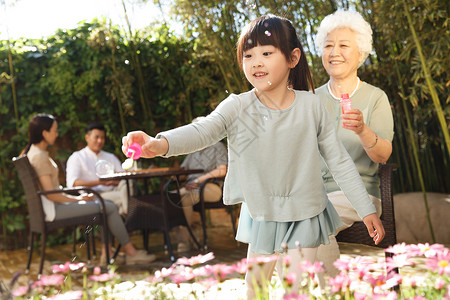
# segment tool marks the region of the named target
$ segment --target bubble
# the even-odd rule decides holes
[[[256,7],[256,1],[254,0],[246,0],[245,3],[247,7],[251,9],[255,9]]]
[[[252,39],[248,39],[248,44],[252,45],[251,44],[253,43]]]
[[[113,164],[105,160],[98,160],[95,167],[96,171],[96,175],[99,176],[109,175],[114,173],[114,168]]]
[[[272,84],[269,80],[268,83],[270,86]]]
[[[271,36],[271,33],[270,32],[266,30],[265,33],[267,36]]]

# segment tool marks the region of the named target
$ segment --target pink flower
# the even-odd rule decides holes
[[[385,290],[389,290],[390,289],[401,284],[402,282],[402,277],[400,274],[394,273],[390,273],[389,275],[388,273],[387,279],[383,287]]]
[[[73,263],[67,262],[64,264],[55,265],[51,266],[51,268],[53,273],[58,273],[67,274],[71,271],[74,271],[82,268],[87,264],[83,263]]]
[[[298,268],[299,270],[304,271],[308,273],[311,279],[314,279],[316,273],[324,272],[323,265],[323,263],[317,261],[313,263],[307,260],[306,260],[302,262],[302,263]]]
[[[295,273],[288,273],[284,278],[285,281],[288,286],[292,286],[295,282],[297,278],[297,274]]]
[[[313,263],[309,261],[305,260],[300,268],[300,269],[309,273],[310,274],[312,274],[320,272],[324,272],[323,265],[323,263],[318,261],[317,261]]]
[[[283,300],[309,300],[310,298],[310,296],[309,295],[305,295],[301,294],[292,293],[290,294],[286,294],[283,296]]]
[[[218,280],[222,282],[226,277],[226,276],[230,274],[234,271],[233,267],[223,264],[217,264],[215,265],[208,265],[204,267],[205,270],[207,274],[212,275],[214,275]]]
[[[181,273],[173,274],[170,278],[172,282],[178,285],[179,284],[182,282],[187,282],[191,280],[195,277],[193,273],[189,273],[187,272],[185,273]]]
[[[366,294],[361,292],[356,291],[355,290],[354,295],[355,300],[362,300],[366,299],[366,297],[369,297]],[[368,299],[370,298],[367,298]]]
[[[291,264],[291,257],[289,255],[285,255],[284,257],[283,255],[283,264],[286,268],[290,268],[289,267]]]
[[[22,297],[22,296],[26,295],[29,289],[29,287],[27,286],[20,286],[14,290],[11,294],[13,297]]]
[[[447,250],[448,252],[448,249],[444,247],[444,246],[440,244],[436,244],[430,245],[427,243],[423,244],[418,244],[417,247],[419,248],[420,254],[421,255],[423,255],[428,258],[430,257],[434,257],[435,256],[441,252]]]
[[[360,268],[356,269],[352,271],[352,275],[355,279],[362,280],[368,273],[369,275],[369,268],[363,266]]]
[[[195,268],[193,271],[195,277],[208,277],[210,275],[208,267],[208,266],[209,265],[198,268]],[[233,268],[232,266],[231,268]]]
[[[36,287],[55,286],[62,285],[64,282],[64,278],[66,277],[60,274],[54,274],[52,275],[42,275],[39,280],[33,283],[32,287]]]
[[[441,278],[437,278],[435,282],[434,287],[435,289],[440,290],[444,288],[446,284],[446,282]]]
[[[51,297],[47,299],[58,300],[75,300],[82,299],[83,297],[83,291],[69,291],[67,292],[62,294],[58,294],[52,297]]]
[[[100,275],[101,273],[101,268],[99,266],[95,266],[97,267],[94,267],[93,272],[94,275]]]
[[[387,265],[386,265],[388,273],[392,271],[394,269],[398,267],[400,268],[406,266],[413,266],[416,264],[408,259],[410,256],[406,254],[399,254],[397,255],[392,256],[394,257],[389,257],[385,260],[387,260]]]
[[[367,282],[374,288],[381,285],[385,284],[385,276],[383,275],[379,275],[375,276],[369,273],[365,275],[363,279],[366,283]]]
[[[190,266],[194,266],[197,265],[202,264],[215,258],[214,254],[211,252],[205,255],[200,255],[189,258],[189,259],[185,257],[179,258],[176,263],[178,264]]]
[[[169,276],[173,273],[173,267],[169,267],[171,268],[163,268],[160,270],[155,271],[154,276],[150,276],[149,281],[156,282],[162,282],[164,278],[168,277]]]
[[[278,260],[279,256],[275,254],[276,255],[264,255],[253,258],[248,261],[250,263],[256,263],[260,265],[272,262]]]
[[[396,254],[404,254],[408,252],[409,252],[409,247],[405,244],[407,243],[400,243],[402,244],[398,244],[388,247],[389,248],[385,249],[385,252]]]
[[[248,266],[247,261],[246,259],[242,259],[242,260],[238,262],[234,265],[233,264],[233,269],[236,273],[241,274],[245,274],[247,272]]]
[[[396,300],[398,297],[397,293],[393,291],[392,292],[382,293],[375,293],[369,298],[372,300]]]
[[[214,278],[212,277],[208,277],[210,278],[207,278],[198,282],[201,284],[203,285],[201,286],[205,286],[208,289],[218,284],[218,281]]]
[[[442,276],[444,274],[449,275],[450,273],[450,254],[449,249],[446,249],[441,252],[438,252],[436,256],[428,258],[426,262],[426,266],[430,268],[431,270],[439,272],[437,273]]]
[[[114,278],[115,276],[115,274],[113,273],[102,273],[104,274],[97,275],[93,275],[89,276],[89,279],[93,281],[100,282],[106,282]]]
[[[350,284],[350,280],[348,276],[345,272],[342,272],[333,278],[329,278],[329,285],[331,286],[331,290],[334,294],[335,293],[342,291],[345,291],[349,285]]]
[[[334,262],[334,266],[341,271],[345,271],[347,272],[351,270],[363,268],[368,266],[372,264],[373,263],[369,258],[365,257],[358,256],[354,258],[340,259],[339,259]]]
[[[53,273],[57,273],[68,274],[70,271],[69,262],[67,262],[64,264],[55,265],[51,266],[51,268]]]

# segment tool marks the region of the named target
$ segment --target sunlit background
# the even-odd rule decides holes
[[[76,28],[78,23],[83,21],[90,22],[92,19],[105,17],[111,21],[113,25],[119,25],[127,29],[124,8],[121,0],[0,0],[0,40],[26,38],[37,39],[55,34],[58,29],[69,29]],[[154,6],[153,1],[148,1],[144,3],[141,1],[125,0],[124,2],[132,29],[139,29],[149,25],[153,21],[162,19],[162,13],[159,7]]]

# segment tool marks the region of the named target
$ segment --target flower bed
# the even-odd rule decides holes
[[[373,259],[369,257],[360,256],[338,260],[335,264],[340,271],[337,276],[328,278],[329,283],[326,288],[319,289],[314,273],[323,272],[321,264],[305,262],[301,267],[305,274],[304,278],[295,278],[292,273],[279,280],[272,280],[267,291],[258,290],[258,298],[263,299],[431,299],[450,299],[450,252],[448,248],[438,244],[431,245],[427,244],[410,245],[398,244],[385,250],[393,255],[386,261]],[[245,288],[243,277],[247,270],[247,260],[244,259],[232,265],[220,264],[210,265],[206,263],[215,257],[212,253],[188,258],[181,258],[169,268],[164,268],[140,280],[122,280],[112,267],[107,273],[101,273],[99,266],[95,268],[92,273],[88,271],[84,263],[75,264],[67,262],[63,265],[52,266],[53,275],[42,275],[39,280],[13,290],[10,295],[15,299],[184,299],[245,299]],[[81,271],[83,282],[82,287],[72,288],[72,277]],[[297,292],[289,290],[293,280],[301,280],[300,288]],[[255,263],[262,264],[269,258],[255,259]],[[289,293],[283,293],[286,289]]]

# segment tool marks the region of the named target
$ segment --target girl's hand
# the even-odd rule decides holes
[[[142,153],[141,157],[147,158],[151,158],[164,155],[168,152],[169,146],[167,140],[164,138],[160,139],[156,139],[148,135],[142,131],[134,131],[129,133],[122,138],[122,150],[125,155],[128,147],[133,143],[138,143],[142,148]]]
[[[383,239],[385,235],[385,231],[381,221],[378,216],[374,213],[363,218],[363,221],[367,228],[370,236],[372,237],[376,245],[378,245]]]
[[[350,109],[352,110],[348,110],[345,114],[342,114],[343,122],[343,123],[342,127],[353,131],[357,134],[360,134],[363,130],[365,125],[363,116],[362,112],[358,109]]]

